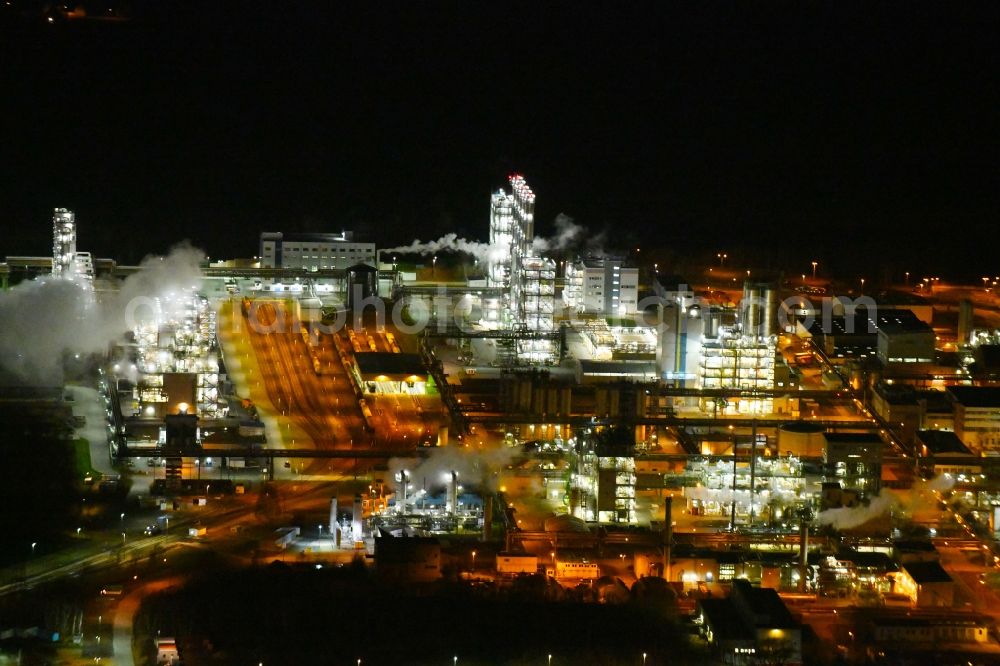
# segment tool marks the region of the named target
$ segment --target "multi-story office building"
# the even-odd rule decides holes
[[[376,261],[375,243],[355,242],[353,232],[344,231],[339,234],[329,233],[305,233],[301,234],[276,232],[263,232],[260,236],[260,264],[262,268],[297,268],[313,271],[336,269],[345,269],[358,264],[374,266]]]
[[[636,313],[638,297],[638,269],[623,266],[623,259],[615,257],[584,258],[566,265],[566,286],[563,292],[564,303],[578,312],[620,316]]]

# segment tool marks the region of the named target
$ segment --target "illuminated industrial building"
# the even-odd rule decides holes
[[[64,208],[55,208],[53,218],[53,249],[52,272],[53,277],[71,280],[79,280],[83,285],[92,286],[94,273],[93,262],[90,253],[77,251],[77,233],[74,212]]]
[[[354,354],[351,369],[355,374],[359,385],[368,393],[424,395],[429,377],[419,355],[387,352],[362,352]]]
[[[769,390],[775,387],[775,375],[776,339],[774,333],[776,307],[774,290],[770,286],[746,282],[740,306],[740,316],[733,325],[705,329],[702,346],[702,357],[699,369],[701,388],[708,389],[727,388],[749,390]],[[767,414],[773,411],[772,398],[743,398],[725,406],[728,411],[745,414]]]
[[[468,533],[491,534],[493,522],[493,496],[467,492],[460,483],[457,472],[443,472],[438,478],[428,478],[418,471],[401,470],[394,475],[394,492],[385,495],[386,488],[379,484],[356,500],[357,526],[356,539],[384,536],[398,536],[424,537],[452,533]]]
[[[219,399],[219,363],[215,332],[216,328],[215,313],[207,299],[192,292],[156,299],[155,316],[137,325],[133,331],[135,342],[135,364],[138,375],[131,407],[135,416],[159,419],[168,414],[191,413],[207,418],[222,417],[224,411]]]
[[[496,248],[510,248],[513,238],[512,232],[513,218],[512,212],[513,204],[511,196],[501,189],[491,196],[490,225],[490,246]],[[487,287],[509,289],[510,281],[510,255],[509,250],[502,252],[498,251],[499,256],[494,258],[487,267]],[[504,308],[503,298],[487,298],[484,303],[484,321],[495,328],[500,325]]]
[[[501,297],[487,298],[484,303],[484,323],[489,327],[546,334],[554,331],[555,262],[537,255],[534,249],[534,216],[535,195],[522,176],[515,174],[510,177],[511,193],[501,190],[491,195],[490,244],[497,249],[497,256],[492,257],[487,268],[487,286],[503,290]],[[513,347],[504,350],[501,356],[503,363],[547,363],[554,360],[556,346],[553,340],[530,335],[513,341]]]
[[[260,236],[260,268],[270,268],[300,270],[310,273],[325,271],[345,271],[360,265],[374,267],[376,263],[375,243],[355,241],[353,231],[343,231],[339,233],[301,233],[263,232]],[[350,291],[349,278],[334,278],[325,276],[306,280],[319,291]],[[266,281],[270,289],[284,290],[286,285]],[[299,286],[290,284],[290,290],[295,291]]]
[[[637,308],[638,296],[638,269],[623,266],[622,258],[615,257],[593,257],[568,263],[566,267],[566,285],[562,295],[565,305],[579,313],[588,313],[620,316],[634,314]]]
[[[281,232],[263,232],[260,236],[260,259],[262,268],[301,268],[312,271],[335,269],[345,269],[360,263],[375,266],[375,243],[355,242],[353,232],[344,231],[339,234],[327,233],[293,234],[285,234]]]

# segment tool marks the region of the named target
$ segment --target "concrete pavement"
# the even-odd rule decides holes
[[[83,386],[67,386],[65,391],[73,396],[72,410],[74,416],[85,417],[85,425],[76,430],[76,436],[88,440],[90,448],[91,466],[101,474],[110,475],[116,474],[112,464],[111,455],[108,438],[108,425],[104,401],[99,392],[95,389]]]

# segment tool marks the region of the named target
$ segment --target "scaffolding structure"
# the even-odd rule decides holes
[[[94,271],[93,259],[90,253],[77,251],[77,233],[74,212],[64,208],[55,208],[53,218],[53,251],[52,274],[55,278],[73,281],[88,289],[92,289],[93,285]]]
[[[576,469],[570,479],[572,503],[570,514],[582,520],[602,524],[637,524],[636,477],[634,456],[600,456],[591,448],[582,452],[578,457]]]
[[[712,337],[705,336],[698,370],[702,389],[712,389],[773,390],[775,380],[776,337],[772,334],[774,292],[766,285],[748,283],[744,287],[740,322],[732,326],[720,326]],[[742,399],[732,407],[736,412],[748,414],[765,414],[773,412],[773,400],[769,397]]]
[[[491,195],[490,242],[495,251],[490,260],[487,273],[487,286],[501,289],[501,297],[485,297],[483,321],[486,327],[550,335],[554,330],[554,302],[556,265],[553,261],[538,256],[534,249],[534,217],[535,195],[522,175],[514,174],[509,179],[511,189],[509,193],[502,189]],[[551,339],[530,336],[523,338],[517,337],[513,344],[498,345],[498,359],[503,365],[549,363],[557,357],[557,347]]]
[[[217,315],[206,298],[193,294],[185,294],[174,302],[164,303],[157,299],[157,317],[136,326],[133,332],[136,343],[136,363],[139,374],[136,388],[139,407],[168,402],[168,397],[164,392],[164,373],[194,374],[196,409],[199,415],[210,419],[224,416],[224,410],[220,402],[218,353],[215,332]]]
[[[511,254],[510,250],[513,240],[513,196],[500,189],[491,196],[490,229],[490,245],[497,251],[490,258],[490,262],[487,268],[487,286],[507,291],[510,287],[511,267]],[[484,320],[487,325],[494,328],[501,326],[505,309],[505,296],[491,296],[484,299]]]
[[[538,257],[525,257],[521,264],[521,279],[514,289],[518,294],[519,319],[530,332],[549,333],[554,329],[554,290],[556,266],[552,260]],[[553,358],[555,348],[552,340],[544,339],[523,340],[518,340],[518,356],[520,360],[529,363],[548,362]]]
[[[53,218],[53,253],[52,276],[58,278],[69,278],[73,273],[76,255],[76,233],[75,214],[70,210],[63,208],[55,208]]]

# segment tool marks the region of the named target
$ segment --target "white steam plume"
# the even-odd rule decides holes
[[[583,237],[585,232],[584,228],[567,215],[560,213],[555,219],[555,234],[549,238],[537,237],[533,238],[533,247],[536,252],[541,252],[562,250],[576,245]]]
[[[44,277],[21,283],[6,292],[0,292],[0,368],[5,382],[26,385],[57,385],[62,383],[62,359],[65,354],[107,353],[110,345],[120,340],[128,329],[129,319],[148,317],[157,302],[161,308],[169,308],[174,301],[169,294],[180,295],[182,291],[190,292],[200,284],[201,274],[199,266],[204,254],[186,243],[173,249],[167,257],[147,257],[140,265],[140,270],[123,281],[118,292],[94,292],[75,282]]]
[[[436,240],[428,241],[415,240],[409,245],[386,249],[381,251],[383,257],[388,253],[397,253],[429,255],[447,251],[463,252],[471,255],[485,263],[504,260],[509,254],[509,246],[493,245],[458,237],[456,233],[449,233]]]
[[[409,245],[381,250],[382,256],[393,253],[408,254],[431,255],[447,251],[462,252],[473,256],[485,263],[501,261],[510,255],[510,247],[506,245],[492,244],[474,241],[459,237],[454,233],[449,233],[436,240],[427,241],[415,240]],[[534,237],[532,244],[533,250],[538,253],[562,250],[580,244],[585,234],[585,228],[575,223],[571,217],[561,213],[555,219],[556,233],[551,237]],[[599,245],[603,245],[603,238],[599,235],[601,239]]]
[[[874,496],[868,504],[855,507],[845,507],[828,509],[817,514],[816,522],[821,525],[829,525],[839,530],[854,528],[882,515],[899,504],[896,498],[888,494]]]
[[[955,480],[950,474],[941,474],[928,481],[926,487],[927,490],[932,491],[944,492],[952,489],[955,484]]]

